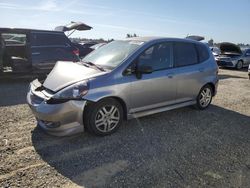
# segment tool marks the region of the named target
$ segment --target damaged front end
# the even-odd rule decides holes
[[[217,62],[218,66],[227,67],[234,67],[234,69],[237,65],[242,56],[242,52],[240,48],[236,45],[232,43],[230,43],[224,42],[226,43],[221,43],[219,49],[220,47],[221,54],[215,58],[216,62]]]
[[[55,94],[54,92],[44,87],[42,83],[38,80],[34,80],[34,81],[30,83],[30,88],[27,94],[27,101],[33,113],[37,120],[37,125],[42,129],[48,133],[52,135],[59,136],[66,136],[78,133],[84,131],[83,120],[83,111],[86,104],[86,100],[69,100],[65,101],[51,104],[49,101],[52,99]]]

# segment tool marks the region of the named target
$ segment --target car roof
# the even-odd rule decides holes
[[[139,37],[127,38],[124,40],[135,41],[148,42],[158,40],[164,40],[183,42],[190,42],[202,44],[200,43],[203,43],[195,40],[183,38],[178,38],[164,37],[150,36],[148,37]]]
[[[3,33],[1,32],[16,33],[23,33],[38,32],[48,32],[61,34],[63,33],[62,31],[46,30],[35,29],[21,28],[0,28],[0,32]]]

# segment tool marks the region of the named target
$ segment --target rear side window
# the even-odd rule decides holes
[[[197,51],[194,44],[190,43],[180,42],[178,42],[174,44],[174,65],[175,67],[179,67],[191,65],[199,63],[198,62],[198,58]]]
[[[24,45],[26,45],[26,41],[27,39],[26,34],[12,33],[3,33],[1,34],[6,46]]]
[[[207,60],[209,58],[209,54],[207,49],[206,46],[199,44],[196,45],[199,57],[199,62],[203,62]]]
[[[68,43],[66,36],[62,34],[57,34],[41,33],[33,33],[32,36],[32,44],[36,46],[66,46],[66,43]]]

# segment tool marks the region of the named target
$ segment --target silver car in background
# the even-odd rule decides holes
[[[228,67],[235,68],[239,70],[243,68],[244,67],[248,67],[248,66],[250,63],[250,49],[241,50],[238,46],[232,43],[228,43],[226,42],[220,44],[220,48],[221,52],[220,55],[216,56],[215,58],[218,64],[218,66],[223,67]]]
[[[220,55],[221,53],[220,49],[217,47],[210,47],[211,50],[213,55],[215,56],[213,57],[216,57]]]
[[[59,136],[70,135],[75,133],[82,132],[85,128],[90,132],[97,135],[107,135],[112,133],[118,129],[124,119],[136,118],[173,109],[191,105],[196,105],[197,108],[202,110],[208,107],[216,93],[218,81],[218,68],[211,51],[206,45],[200,42],[188,39],[163,38],[149,37],[141,37],[122,40],[114,41],[94,51],[85,57],[82,61],[77,63],[69,62],[58,62],[45,81],[34,80],[30,85],[29,91],[27,95],[27,101],[37,120],[39,127],[51,134]]]

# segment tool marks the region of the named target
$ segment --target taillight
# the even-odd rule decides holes
[[[73,49],[73,54],[76,54],[74,55],[79,56],[79,49],[75,49],[74,51]]]

